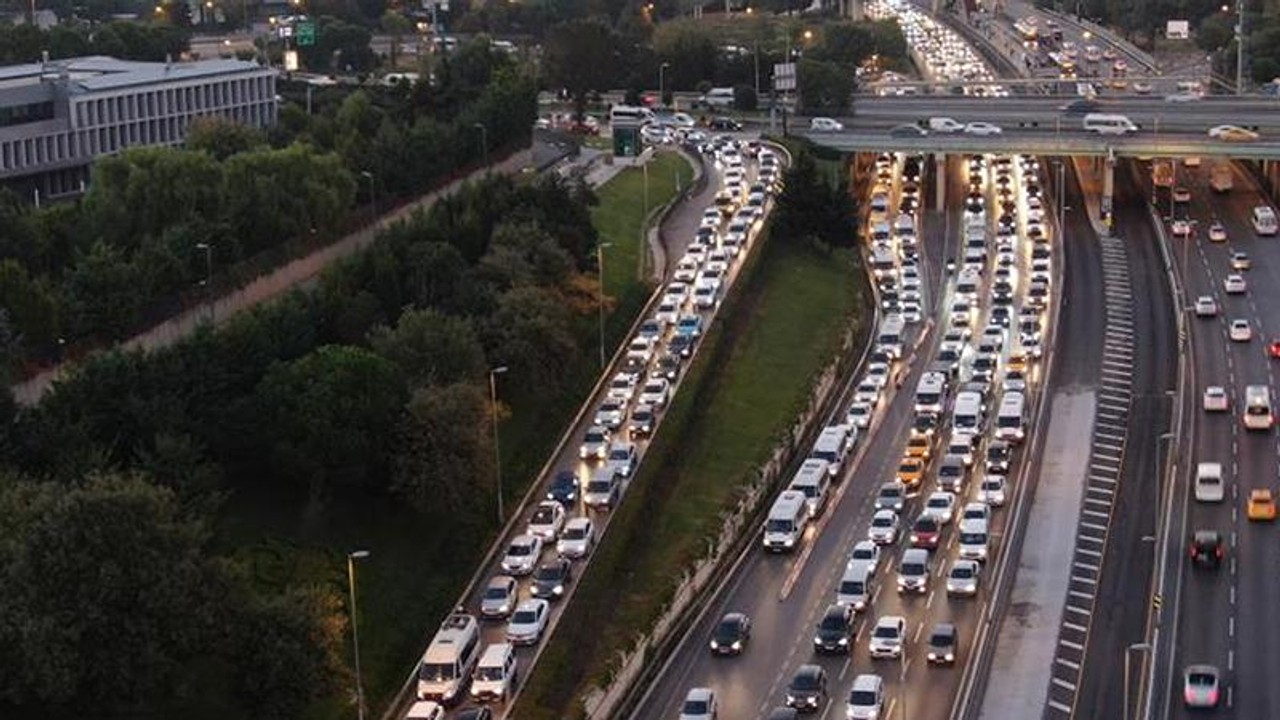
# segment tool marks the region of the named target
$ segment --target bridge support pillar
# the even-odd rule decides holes
[[[939,212],[945,211],[947,165],[946,160],[946,156],[943,152],[934,154],[935,164],[935,210]]]
[[[1103,184],[1101,203],[1101,220],[1109,229],[1112,225],[1111,219],[1113,207],[1114,181],[1114,171],[1116,162],[1114,156],[1110,152],[1103,162],[1102,174]]]

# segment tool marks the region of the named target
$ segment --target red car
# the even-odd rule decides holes
[[[910,534],[911,547],[931,549],[937,549],[939,542],[941,529],[936,519],[929,515],[921,515],[912,526]]]
[[[1268,348],[1268,352],[1271,358],[1276,359],[1280,359],[1280,338],[1269,343]]]

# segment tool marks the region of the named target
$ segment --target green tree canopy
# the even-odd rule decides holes
[[[431,385],[445,385],[457,382],[475,381],[482,377],[486,369],[484,352],[470,319],[448,315],[433,309],[407,311],[401,316],[394,329],[383,326],[375,329],[370,338],[371,345],[376,352],[395,363],[410,383],[416,386]]]

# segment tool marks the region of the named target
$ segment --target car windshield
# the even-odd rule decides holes
[[[838,592],[843,595],[851,595],[855,596],[864,594],[864,584],[860,581],[843,581]]]
[[[548,524],[554,521],[554,511],[549,507],[540,507],[535,513],[532,518],[532,523],[537,524]]]
[[[533,610],[519,610],[513,616],[511,622],[513,624],[529,624],[535,622],[538,616],[537,612]]]
[[[945,509],[950,507],[950,503],[948,498],[940,498],[936,497],[930,499],[927,506],[932,509]]]
[[[970,567],[962,565],[957,565],[952,569],[951,577],[958,579],[968,579],[974,577],[973,569]]]
[[[452,680],[456,677],[455,672],[455,665],[448,663],[424,663],[420,666],[419,673],[419,679],[426,682],[444,682]]]
[[[484,599],[495,600],[504,600],[508,598],[509,594],[508,587],[504,585],[502,586],[494,586],[487,589],[484,595]]]
[[[682,712],[686,714],[699,715],[704,715],[708,713],[708,703],[703,700],[687,700],[684,704]]]
[[[1188,675],[1188,684],[1196,686],[1211,686],[1216,682],[1216,678],[1212,674],[1204,673],[1192,673]]]
[[[942,648],[949,647],[951,644],[951,636],[945,633],[937,633],[931,636],[930,643],[932,646]]]
[[[874,518],[873,517],[872,526],[874,527],[885,528],[893,526],[893,518],[889,516],[879,516]]]
[[[730,640],[738,638],[739,632],[739,622],[735,619],[724,619],[718,625],[715,631],[715,637],[718,639],[726,639]]]
[[[532,551],[532,544],[517,543],[510,546],[508,553],[508,556],[517,557],[530,555]]]
[[[571,526],[563,533],[562,538],[566,540],[575,540],[584,539],[587,534],[587,528],[583,526]]]
[[[896,639],[898,636],[898,629],[896,625],[881,625],[876,627],[874,633],[874,637],[884,639]]]
[[[915,530],[922,532],[931,532],[937,530],[936,521],[931,517],[922,517],[915,522]]]
[[[544,566],[538,569],[535,575],[535,580],[544,580],[557,581],[561,579],[563,575],[562,567],[558,565]]]
[[[870,547],[862,547],[860,548],[855,548],[852,554],[852,558],[856,560],[870,560],[875,558],[875,551]]]
[[[803,673],[795,676],[791,684],[791,690],[804,691],[815,690],[819,688],[818,675],[811,673]]]
[[[604,442],[605,438],[603,432],[596,432],[588,431],[585,436],[585,441],[588,443],[592,443],[596,444]]]
[[[609,492],[612,484],[609,480],[593,480],[588,483],[587,491],[593,493],[604,493]]]
[[[619,448],[611,451],[609,455],[609,460],[627,460],[630,456],[629,449],[623,448]]]
[[[958,464],[945,464],[940,467],[939,474],[942,477],[950,477],[959,476],[961,473],[961,466]]]
[[[896,499],[902,496],[901,490],[895,487],[885,488],[880,491],[880,497],[888,499]]]
[[[985,490],[1000,490],[1002,487],[1002,483],[998,480],[987,480],[983,482],[982,489]]]
[[[874,692],[866,691],[860,691],[856,690],[851,692],[849,699],[849,704],[854,706],[863,707],[870,707],[876,705],[876,696]]]
[[[766,525],[766,532],[777,533],[784,533],[791,532],[794,526],[791,520],[787,519],[769,519]]]

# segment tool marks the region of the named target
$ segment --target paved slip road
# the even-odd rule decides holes
[[[1178,181],[1193,192],[1187,215],[1199,223],[1193,242],[1170,237],[1173,255],[1186,282],[1188,298],[1212,294],[1223,310],[1215,319],[1190,318],[1194,363],[1194,415],[1188,468],[1192,473],[1196,462],[1222,462],[1228,492],[1224,503],[1197,503],[1192,496],[1188,475],[1177,478],[1175,502],[1186,503],[1186,525],[1175,529],[1170,539],[1183,553],[1170,552],[1182,580],[1176,619],[1175,654],[1169,667],[1156,670],[1167,674],[1168,686],[1157,702],[1157,717],[1194,717],[1181,705],[1182,670],[1187,664],[1206,663],[1218,666],[1224,672],[1225,710],[1218,715],[1253,719],[1280,717],[1280,691],[1273,674],[1280,665],[1280,629],[1275,610],[1280,591],[1280,548],[1273,523],[1248,522],[1244,503],[1250,488],[1277,488],[1280,447],[1275,431],[1249,432],[1240,422],[1245,385],[1266,384],[1277,398],[1277,367],[1264,353],[1265,343],[1280,336],[1280,249],[1273,238],[1256,237],[1248,217],[1254,205],[1267,204],[1255,185],[1236,168],[1233,191],[1217,196],[1208,188],[1208,163],[1200,170],[1182,170]],[[1197,529],[1218,529],[1229,541],[1226,564],[1217,571],[1189,568],[1185,549],[1188,535]],[[1252,261],[1246,295],[1225,295],[1222,283],[1233,251],[1247,251]],[[1210,415],[1201,409],[1199,394],[1207,384],[1225,386],[1231,398],[1230,412]],[[1254,339],[1246,343],[1228,340],[1226,325],[1233,318],[1247,319],[1254,328]],[[1207,237],[1208,224],[1216,217],[1227,226],[1229,242],[1213,244]]]

